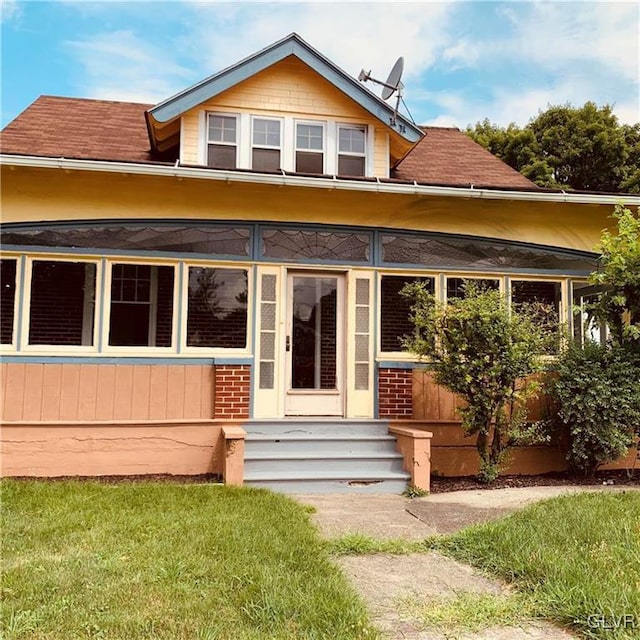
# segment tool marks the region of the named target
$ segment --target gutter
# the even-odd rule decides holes
[[[260,184],[278,186],[406,195],[478,199],[583,204],[640,206],[640,196],[625,194],[590,194],[534,192],[484,189],[469,187],[446,187],[421,185],[416,182],[399,184],[382,182],[378,180],[365,182],[357,180],[289,175],[251,173],[195,167],[186,167],[177,165],[160,165],[137,163],[70,159],[0,154],[0,165],[20,167],[113,173],[218,181],[230,183]]]

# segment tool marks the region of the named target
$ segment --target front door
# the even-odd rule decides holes
[[[287,284],[286,387],[285,415],[330,416],[344,416],[344,275],[338,274],[307,272],[289,272]]]

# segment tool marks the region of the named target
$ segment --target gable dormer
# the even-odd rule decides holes
[[[151,108],[146,113],[152,147],[158,151],[174,146],[180,138],[180,163],[230,170],[240,169],[264,172],[281,171],[314,174],[378,177],[389,177],[390,168],[403,158],[423,136],[421,130],[403,117],[395,114],[390,106],[311,47],[295,33],[285,39]]]

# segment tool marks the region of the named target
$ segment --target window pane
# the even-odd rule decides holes
[[[370,235],[363,234],[293,230],[265,229],[262,236],[263,242],[262,248],[264,257],[290,259],[311,259],[338,260],[350,262],[368,262],[370,253]]]
[[[13,341],[13,331],[15,307],[16,282],[17,260],[13,259],[0,259],[0,284],[1,288],[0,297],[0,344],[11,344]]]
[[[381,351],[402,351],[401,338],[413,332],[413,325],[409,319],[411,305],[409,300],[400,295],[400,291],[406,284],[416,282],[426,282],[428,286],[428,291],[433,294],[435,290],[435,279],[431,277],[383,276],[381,280]]]
[[[96,268],[95,264],[77,262],[34,261],[32,267],[29,343],[44,345],[82,345],[87,346],[93,344],[94,311]]]
[[[339,152],[358,154],[365,154],[365,131],[364,127],[339,127]]]
[[[296,172],[302,173],[321,174],[324,172],[323,153],[315,153],[298,151],[296,154]]]
[[[217,226],[179,226],[168,224],[158,224],[154,226],[141,226],[133,225],[106,227],[102,226],[70,226],[9,231],[3,230],[0,237],[3,244],[31,246],[66,247],[105,249],[115,249],[133,252],[144,250],[159,252],[199,253],[238,256],[249,256],[250,234],[249,228]]]
[[[236,169],[236,146],[208,144],[208,157],[207,166],[214,168],[225,169]]]
[[[280,147],[280,121],[255,119],[253,121],[253,145]]]
[[[252,151],[252,167],[254,171],[277,172],[280,168],[280,151],[273,149],[264,149],[254,148]]]
[[[338,175],[343,176],[365,176],[365,158],[356,156],[344,156],[340,155],[338,161]]]
[[[447,299],[463,298],[465,295],[465,287],[467,282],[474,282],[478,288],[483,291],[490,290],[499,290],[499,280],[495,279],[483,279],[473,278],[469,279],[459,278],[447,278]]]
[[[323,151],[323,127],[319,125],[297,124],[296,131],[296,148],[303,150],[310,150]]]
[[[247,321],[247,271],[243,269],[225,269],[189,267],[187,332],[187,345],[197,347],[242,348],[246,347]]]
[[[480,238],[454,238],[425,235],[421,236],[382,234],[382,260],[388,263],[426,265],[432,267],[452,267],[485,269],[490,266],[500,269],[513,268],[561,270],[565,272],[583,271],[587,274],[597,268],[597,256],[586,253],[566,251],[550,248],[518,245],[514,243],[498,242]]]
[[[158,266],[127,264],[113,264],[112,273],[109,344],[113,346],[171,347],[172,343],[174,268],[170,266]]]
[[[557,353],[560,345],[560,316],[561,284],[557,282],[531,281],[511,281],[511,298],[514,308],[524,309],[533,314],[537,323],[542,328],[545,335],[545,342],[542,353],[551,354]]]
[[[235,144],[236,140],[236,118],[232,116],[209,115],[209,142],[224,142],[232,144]]]

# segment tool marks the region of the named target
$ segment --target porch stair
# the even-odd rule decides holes
[[[370,420],[302,419],[250,421],[242,426],[246,430],[244,480],[247,486],[262,487],[285,493],[403,493],[410,479],[409,474],[403,471],[403,458],[395,449],[395,437],[388,434],[388,421]]]

